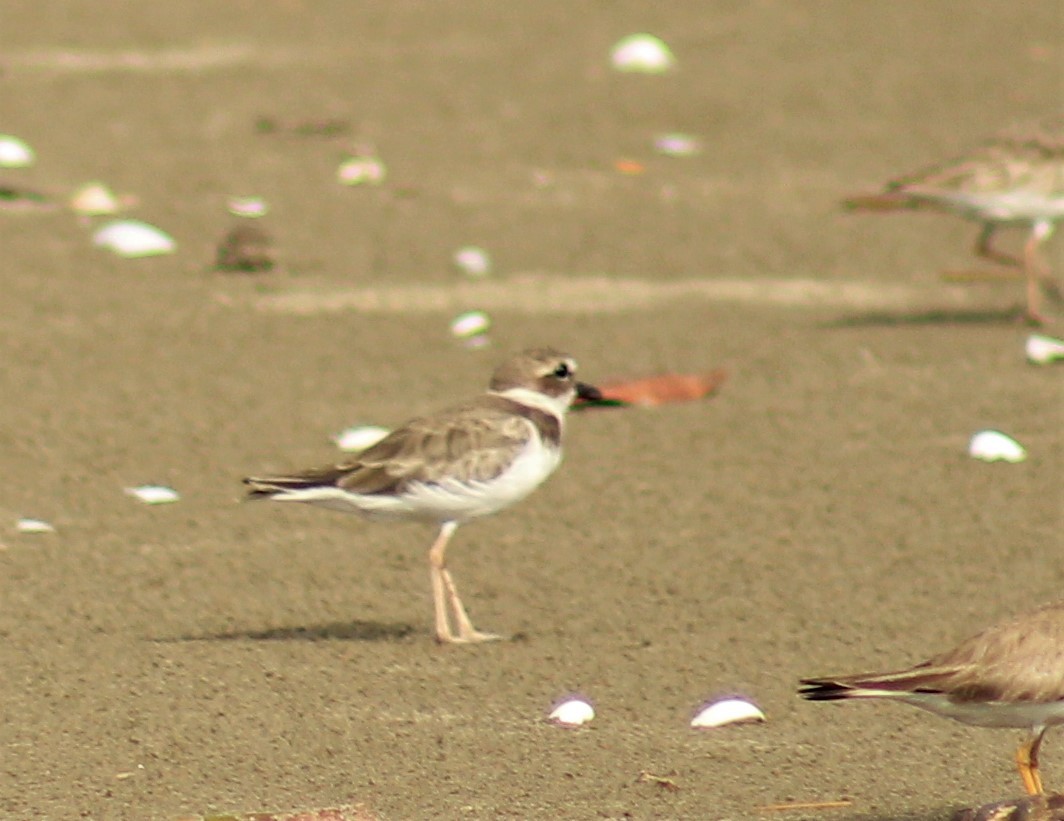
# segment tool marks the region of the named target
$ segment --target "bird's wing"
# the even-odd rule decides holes
[[[441,413],[412,420],[360,454],[355,462],[347,466],[334,482],[342,489],[361,494],[391,492],[410,482],[437,483],[450,476],[479,482],[489,480],[501,474],[532,437],[532,427],[528,420],[505,412],[489,403],[474,402]]]

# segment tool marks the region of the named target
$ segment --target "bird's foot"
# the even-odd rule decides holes
[[[490,641],[503,640],[507,637],[499,634],[490,633],[472,629],[473,630],[462,631],[456,635],[450,632],[437,631],[436,640],[441,643],[464,644],[480,643]]]

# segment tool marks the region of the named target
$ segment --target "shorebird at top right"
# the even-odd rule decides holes
[[[847,209],[867,211],[930,210],[957,214],[983,225],[975,243],[975,254],[1001,264],[1019,268],[1026,281],[1025,319],[1034,324],[1045,323],[1042,307],[1043,292],[1060,299],[1060,292],[1039,249],[1052,233],[1056,222],[1064,219],[1064,121],[1064,116],[1038,128],[1006,132],[990,140],[963,156],[890,181],[877,193],[856,195],[843,201]],[[1020,257],[1001,251],[991,244],[997,229],[1007,226],[1025,227],[1029,232]]]

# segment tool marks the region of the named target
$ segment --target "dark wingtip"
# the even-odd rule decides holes
[[[255,477],[246,477],[242,479],[242,483],[250,488],[243,499],[247,500],[268,499],[275,495],[276,490],[271,488],[264,487],[260,484],[261,480]]]
[[[801,679],[798,695],[804,699],[812,701],[821,701],[840,700],[847,697],[848,688],[834,681],[822,679]]]

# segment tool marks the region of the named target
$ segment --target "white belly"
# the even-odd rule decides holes
[[[406,485],[401,493],[355,494],[336,487],[318,487],[286,491],[271,497],[276,501],[291,501],[307,503],[344,512],[357,512],[373,519],[424,520],[439,522],[450,521],[461,522],[496,512],[524,498],[543,482],[557,467],[561,459],[561,450],[543,446],[534,438],[504,472],[493,480],[468,482],[453,478],[434,483],[413,482]]]
[[[538,487],[557,467],[561,459],[561,450],[541,446],[534,441],[518,455],[509,468],[493,480],[467,483],[458,479],[451,479],[432,484],[413,483],[404,489],[404,493],[393,498],[405,512],[400,514],[405,517],[445,521],[463,521],[494,513],[522,499]]]
[[[1012,703],[994,702],[988,705],[980,702],[952,702],[940,694],[912,694],[905,699],[908,703],[938,714],[967,724],[984,727],[1023,728],[1064,723],[1064,701],[1042,703],[1030,702],[1020,702]]]

